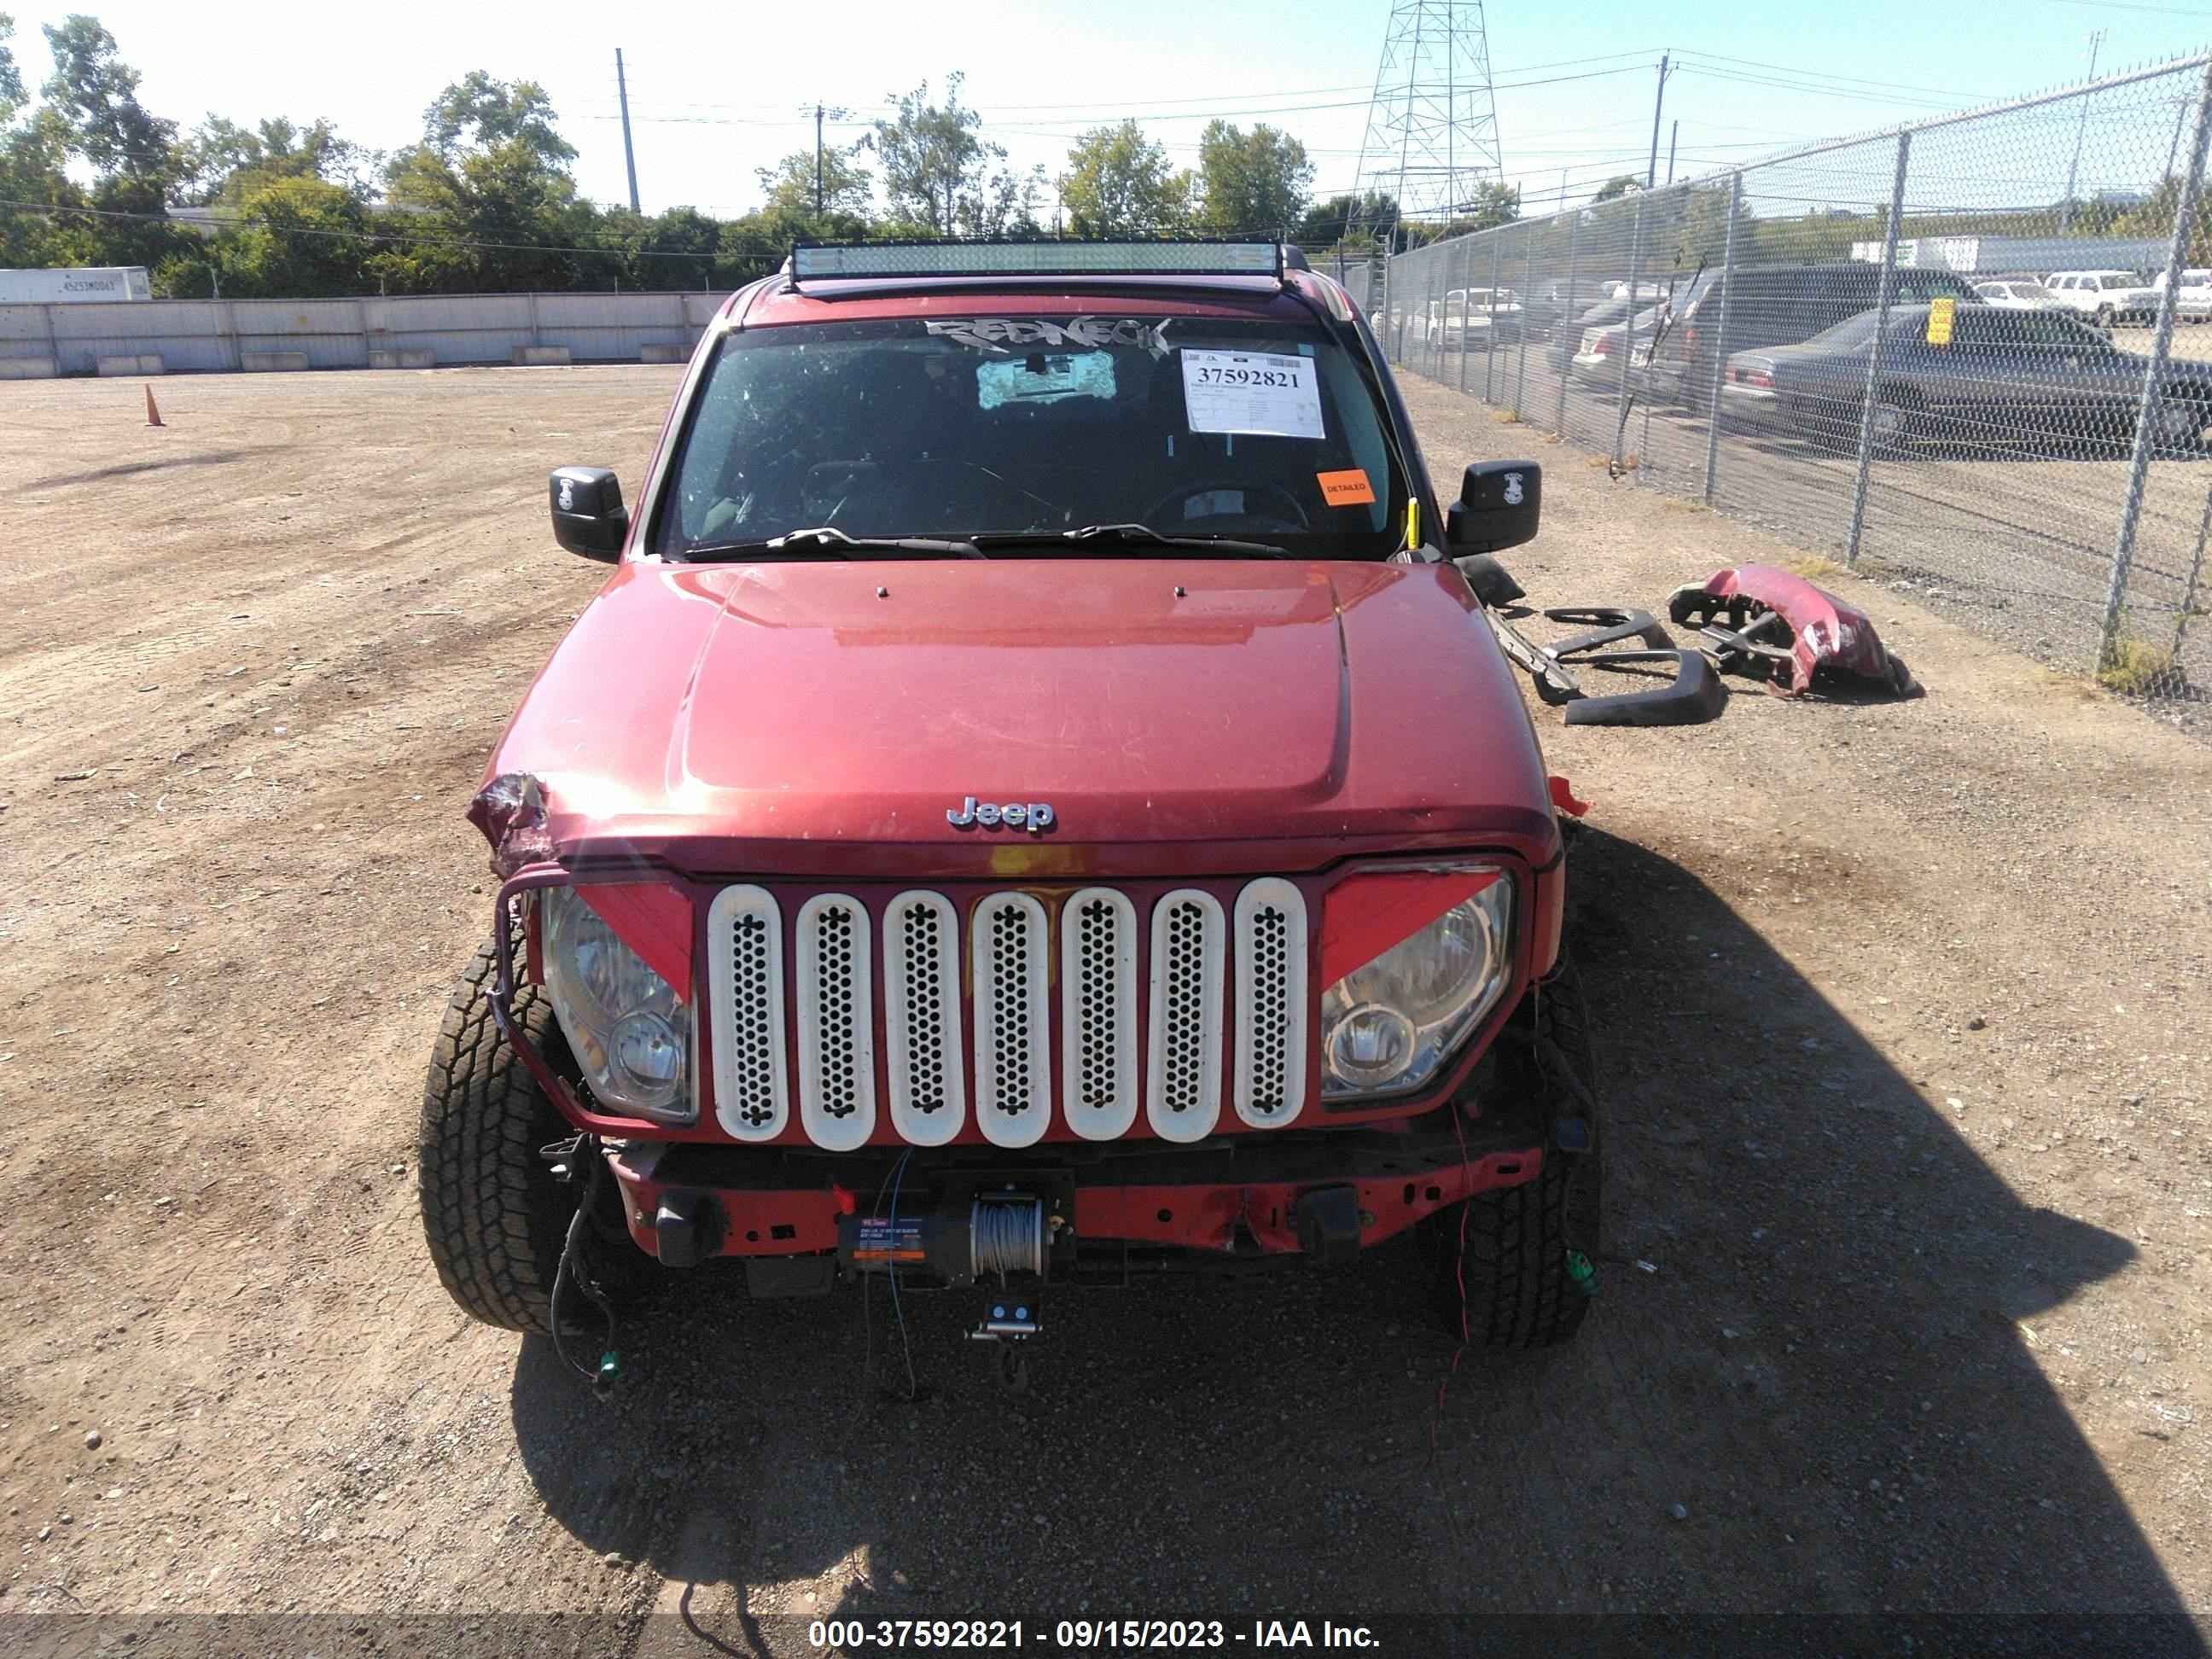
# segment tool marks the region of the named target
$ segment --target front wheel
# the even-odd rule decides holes
[[[418,1139],[421,1208],[428,1251],[448,1294],[472,1318],[504,1328],[543,1334],[551,1331],[551,1297],[568,1227],[577,1211],[579,1188],[557,1181],[540,1150],[574,1133],[496,1028],[487,997],[495,973],[495,943],[487,939],[461,976],[438,1036],[426,1082]],[[518,986],[512,1006],[519,1025],[542,1054],[562,1053],[549,999],[537,987]],[[563,1297],[569,1319],[591,1311],[577,1296]]]
[[[1572,1154],[1547,1146],[1540,1173],[1534,1181],[1486,1193],[1437,1213],[1430,1222],[1440,1309],[1448,1332],[1463,1334],[1470,1344],[1491,1352],[1515,1352],[1563,1344],[1572,1338],[1587,1314],[1595,1285],[1591,1260],[1598,1247],[1601,1138],[1592,1047],[1577,977],[1565,963],[1538,995],[1534,1062],[1544,1086],[1571,1097],[1580,1090],[1579,1109],[1591,1131],[1589,1150]]]

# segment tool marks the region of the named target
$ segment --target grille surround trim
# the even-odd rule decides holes
[[[1311,1013],[1309,1006],[1309,933],[1304,897],[1295,884],[1279,878],[1265,878],[1248,883],[1236,899],[1234,936],[1236,943],[1233,1105],[1239,1121],[1254,1128],[1274,1129],[1296,1122],[1305,1104]],[[1275,927],[1263,925],[1269,911],[1281,917]],[[1263,1103],[1270,1097],[1282,1103],[1271,1109]],[[1279,1005],[1279,1013],[1263,1005],[1264,1000]]]
[[[1138,1063],[1138,921],[1134,903],[1118,889],[1091,886],[1070,894],[1059,906],[1060,995],[1060,1116],[1073,1132],[1085,1140],[1112,1140],[1126,1135],[1135,1124],[1141,1091]],[[1113,927],[1111,943],[1102,943],[1088,927],[1093,906],[1105,906]],[[1089,1101],[1103,1073],[1113,1092],[1111,1107],[1092,1106]],[[1097,987],[1095,970],[1103,967],[1110,975],[1107,985]]]
[[[708,910],[708,979],[716,1121],[734,1140],[753,1143],[770,1141],[782,1133],[790,1118],[790,1083],[785,1034],[787,1030],[781,908],[774,895],[762,887],[740,884],[722,889]],[[740,967],[732,938],[744,928],[747,940],[744,966],[749,1003],[741,1010],[738,1000]]]
[[[908,1144],[931,1146],[949,1144],[966,1124],[967,1097],[958,912],[943,894],[918,888],[897,894],[884,908],[884,1029],[892,1126]],[[937,1001],[930,1036],[938,1045],[935,1081],[941,1085],[942,1104],[933,1111],[916,1103],[915,1078],[930,1074],[929,1058],[916,1036],[922,1029],[915,1002],[933,994]],[[931,949],[934,987],[919,982],[909,969],[909,918],[924,914],[935,919],[933,947],[915,940],[915,949]]]
[[[1028,1147],[1042,1139],[1053,1117],[1049,921],[1039,900],[1023,891],[998,891],[981,897],[969,910],[969,925],[974,1026],[971,1094],[977,1127],[992,1145],[1009,1148]]]
[[[1221,1106],[1223,999],[1227,931],[1222,905],[1204,890],[1182,887],[1163,896],[1154,905],[1152,921],[1146,1083],[1146,1119],[1161,1139],[1193,1143],[1212,1134],[1218,1121]],[[1177,1097],[1190,1103],[1177,1107]]]

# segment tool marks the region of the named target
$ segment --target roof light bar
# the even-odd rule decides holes
[[[1281,245],[1270,242],[1043,242],[1025,243],[884,243],[798,246],[792,255],[792,279],[977,277],[1011,276],[1261,276],[1281,280],[1284,266]]]

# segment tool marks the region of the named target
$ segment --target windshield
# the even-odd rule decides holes
[[[726,336],[690,408],[653,545],[671,556],[829,526],[851,538],[1057,537],[1088,526],[1143,525],[1165,536],[1254,539],[1301,557],[1384,559],[1403,545],[1407,489],[1372,386],[1356,361],[1322,326],[1276,319],[1116,316],[1104,312],[1078,316],[882,319],[760,328]],[[1128,536],[1076,544],[1126,551]]]

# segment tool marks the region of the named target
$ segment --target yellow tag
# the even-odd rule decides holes
[[[1925,339],[1930,345],[1948,345],[1952,342],[1956,302],[1953,297],[1942,297],[1931,300],[1927,322]]]
[[[1407,512],[1407,547],[1416,548],[1421,545],[1419,503],[1417,497],[1409,497]]]

